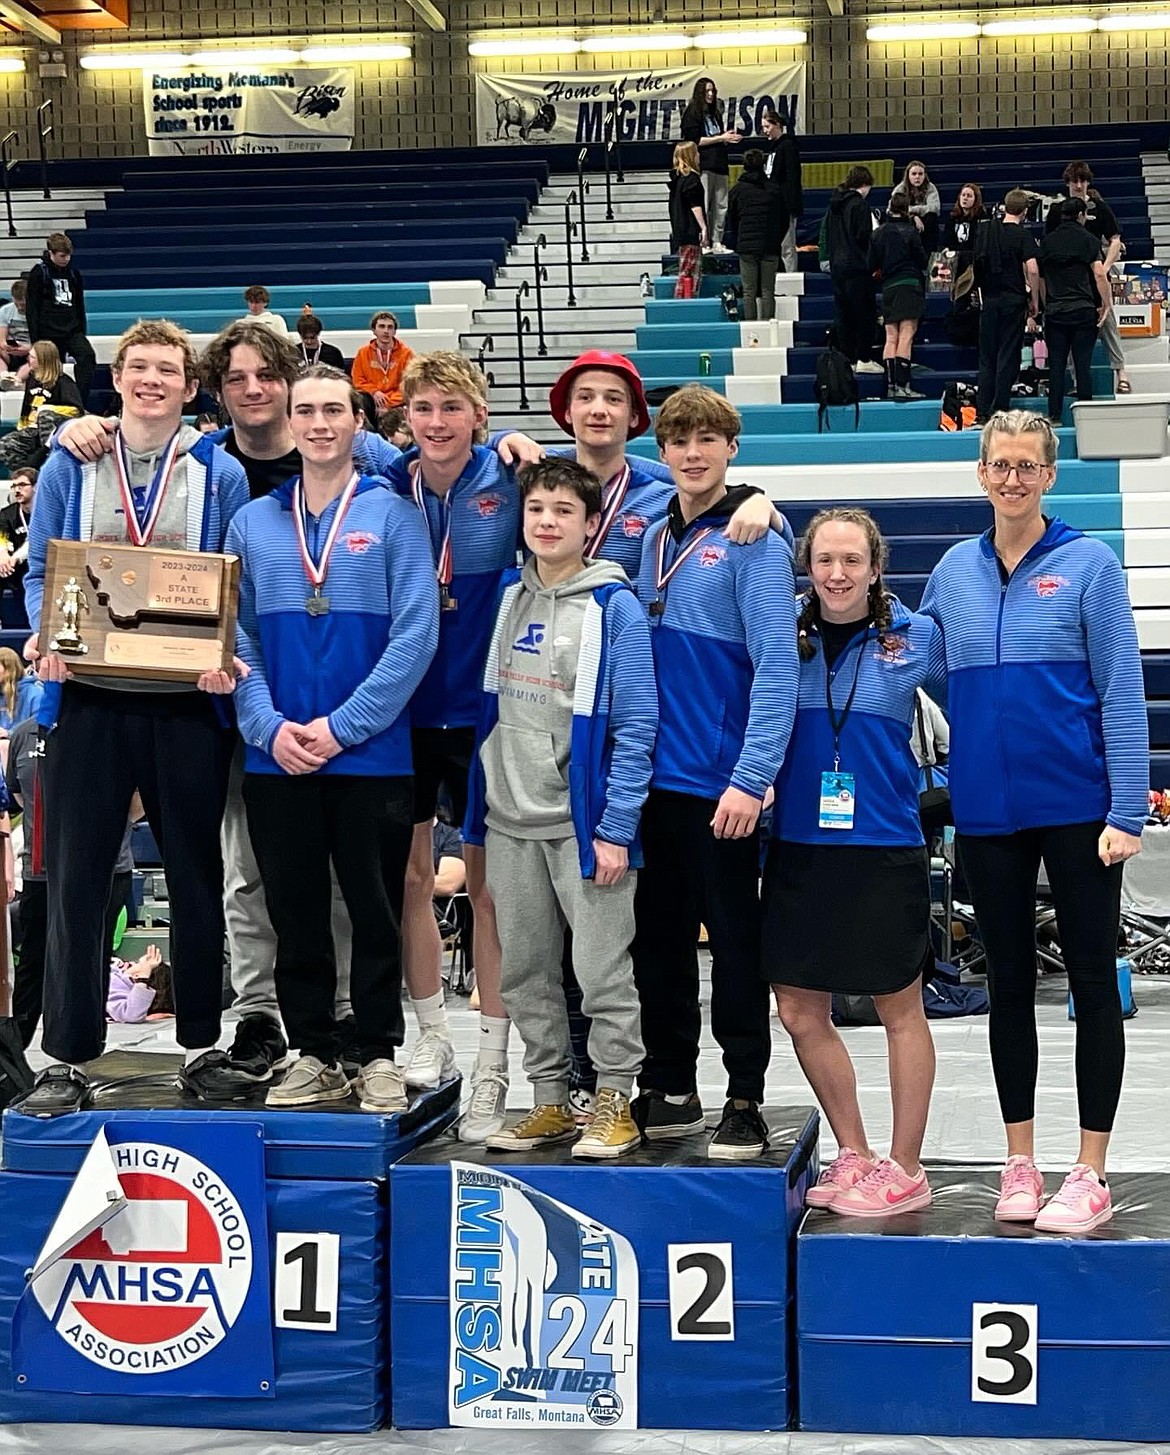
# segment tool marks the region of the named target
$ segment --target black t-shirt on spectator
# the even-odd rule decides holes
[[[459,830],[437,818],[433,830],[433,851],[434,867],[437,873],[442,857],[463,858],[463,840]]]
[[[998,229],[999,267],[993,270],[990,260],[977,249],[975,261],[977,283],[985,296],[1026,298],[1027,292],[1024,268],[1025,262],[1038,258],[1038,249],[1029,229],[1021,224],[991,221],[984,226]]]
[[[1084,199],[1087,209],[1084,227],[1101,244],[1106,239],[1119,235],[1120,229],[1116,216],[1110,206],[1102,198],[1090,196]],[[1060,211],[1061,203],[1057,203],[1049,210],[1046,220],[1046,233],[1051,234],[1060,224]]]
[[[1099,241],[1079,223],[1065,222],[1043,239],[1039,251],[1040,270],[1045,284],[1045,314],[1057,316],[1083,313],[1087,310],[1095,314],[1100,305],[1100,298],[1092,266],[1101,259]]]
[[[242,453],[233,429],[229,431],[223,442],[223,448],[243,465],[248,482],[250,495],[253,500],[264,497],[283,484],[301,473],[302,460],[298,450],[294,449],[279,457],[268,459],[255,459]]]

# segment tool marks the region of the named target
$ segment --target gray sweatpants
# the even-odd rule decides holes
[[[224,864],[225,920],[231,971],[231,984],[236,998],[232,1006],[241,1016],[263,1012],[279,1024],[280,1017],[275,988],[276,935],[269,918],[260,873],[250,841],[242,795],[243,755],[241,744],[233,760],[221,837]],[[348,914],[334,874],[333,880],[332,925],[337,967],[335,1015],[339,1021],[350,1015],[350,971],[352,932]]]
[[[537,1104],[566,1104],[569,1095],[570,1039],[562,971],[565,924],[573,931],[573,965],[582,991],[582,1011],[590,1020],[589,1053],[597,1072],[598,1089],[610,1088],[629,1096],[643,1059],[640,1006],[634,983],[630,946],[634,932],[633,908],[636,874],[628,873],[618,885],[603,887],[581,877],[576,839],[523,840],[489,829],[486,838],[486,878],[493,899],[502,952],[501,998],[524,1043],[524,1064]]]
[[[1126,370],[1126,361],[1118,325],[1116,307],[1109,311],[1099,329],[1099,338],[1105,349],[1110,367],[1115,373]]]

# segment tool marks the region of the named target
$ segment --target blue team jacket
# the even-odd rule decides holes
[[[819,828],[821,775],[834,767],[834,738],[826,700],[826,666],[820,638],[813,630],[814,657],[801,662],[799,692],[794,729],[777,781],[773,834],[782,840],[813,844],[912,847],[924,844],[919,815],[919,771],[910,743],[917,688],[924,687],[937,699],[945,692],[946,666],[941,632],[933,619],[907,610],[900,601],[891,600],[892,623],[883,648],[874,626],[860,632],[836,660],[829,673],[835,715],[839,721],[857,677],[857,689],[839,737],[840,770],[855,777],[855,816],[852,830]]]
[[[690,524],[678,548],[683,549],[706,524],[715,530],[681,566],[665,592],[665,614],[649,617],[659,701],[660,722],[653,763],[652,787],[716,800],[729,785],[761,799],[777,775],[792,729],[798,685],[794,563],[789,546],[773,532],[751,546],[736,546],[721,535],[728,518],[717,509]],[[645,610],[656,600],[657,540],[669,523],[663,518],[647,534],[636,588]],[[668,569],[678,552],[671,541],[665,554]]]
[[[62,448],[55,448],[38,476],[36,504],[29,527],[29,567],[24,584],[26,608],[33,633],[39,630],[48,540],[54,539],[83,540],[82,524],[92,520],[95,466],[81,463]],[[241,465],[206,437],[194,443],[188,455],[204,469],[188,472],[188,522],[199,522],[198,536],[192,530],[187,543],[189,549],[222,553],[229,524],[238,510],[250,501],[247,480]]]
[[[438,603],[426,534],[415,508],[372,478],[362,478],[332,552],[323,592],[331,602],[328,614],[314,617],[304,609],[310,587],[305,576],[291,507],[294,480],[244,507],[230,528],[227,548],[242,557],[237,653],[252,670],[234,693],[240,729],[246,745],[245,770],[254,773],[282,773],[271,754],[272,739],[283,720],[305,723],[323,715],[344,751],[317,771],[327,774],[406,776],[413,771],[407,706],[434,653],[438,635]],[[310,546],[318,553],[336,514],[336,500],[317,518],[310,517]]]
[[[595,874],[594,837],[628,847],[630,867],[641,867],[640,816],[650,782],[652,753],[658,719],[652,655],[643,612],[630,588],[614,583],[595,589],[583,623],[574,696],[569,773],[570,805],[583,879]],[[515,595],[521,590],[519,571],[510,571],[504,581],[484,671],[481,713],[469,782],[469,799],[464,831],[465,842],[484,844],[487,806],[484,777],[479,750],[499,720],[499,645]]]
[[[989,533],[951,547],[932,573],[921,606],[943,630],[948,671],[951,732],[949,783],[956,828],[972,835],[1007,834],[1023,829],[1104,819],[1125,832],[1140,834],[1147,814],[1149,777],[1148,729],[1139,646],[1121,563],[1108,547],[1055,519],[1006,581]]]
[[[411,703],[411,720],[415,727],[474,727],[479,719],[483,668],[495,618],[494,610],[503,571],[515,567],[520,541],[520,499],[514,476],[488,447],[474,446],[468,465],[448,493],[454,573],[449,592],[458,609],[440,613],[438,650]],[[434,589],[435,570],[444,534],[443,505],[431,491],[423,491],[431,550],[430,580]],[[419,454],[413,448],[391,467],[387,476],[393,489],[413,504],[409,468]]]

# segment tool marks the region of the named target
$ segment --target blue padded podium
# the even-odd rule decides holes
[[[810,1211],[801,1227],[797,1249],[800,1427],[806,1430],[879,1434],[1154,1441],[1170,1439],[1170,1177],[1156,1174],[1121,1174],[1111,1180],[1115,1219],[1089,1235],[1065,1239],[992,1219],[999,1177],[989,1171],[932,1172],[934,1204],[926,1211],[866,1222]],[[1060,1182],[1052,1175],[1045,1179],[1051,1194]]]
[[[806,1187],[817,1175],[818,1114],[808,1107],[769,1109],[770,1151],[758,1161],[734,1164],[709,1160],[703,1137],[651,1144],[613,1164],[574,1160],[566,1144],[536,1153],[501,1154],[443,1139],[417,1148],[390,1169],[392,1424],[398,1428],[678,1428],[762,1431],[787,1427],[795,1411],[789,1357],[792,1295],[791,1250]]]
[[[254,1102],[217,1109],[184,1099],[173,1083],[178,1058],[115,1052],[94,1063],[94,1078],[117,1077],[79,1114],[45,1120],[5,1112],[0,1179],[0,1422],[76,1422],[335,1432],[371,1431],[387,1418],[388,1245],[387,1175],[393,1162],[448,1126],[459,1112],[459,1079],[416,1097],[406,1113],[389,1117],[360,1112],[356,1100],[303,1111],[268,1111],[259,1086]],[[122,1198],[112,1219],[102,1200]]]

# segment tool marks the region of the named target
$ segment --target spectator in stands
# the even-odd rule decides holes
[[[671,234],[671,247],[678,257],[678,272],[674,294],[675,298],[697,297],[701,284],[701,249],[705,248],[709,234],[704,210],[698,146],[689,141],[679,143],[674,149],[672,170],[668,181]]]
[[[40,465],[46,457],[48,442],[59,424],[83,412],[82,398],[75,380],[63,371],[61,357],[55,344],[45,339],[38,339],[30,350],[28,360],[29,364],[18,427],[0,439],[0,459],[11,468],[23,464]]]
[[[968,182],[961,187],[953,207],[946,220],[942,238],[942,248],[955,252],[954,275],[956,280],[972,264],[975,230],[979,222],[986,219],[988,214],[983,202],[982,191],[978,184]]]
[[[289,1041],[301,1054],[284,1080],[267,1093],[269,1106],[299,1106],[345,1099],[351,1084],[338,1059],[342,1044],[334,1013],[337,975],[331,924],[331,868],[341,885],[353,926],[351,985],[360,1072],[355,1086],[364,1111],[393,1112],[407,1109],[405,1083],[393,1057],[403,1038],[400,932],[403,888],[411,842],[411,750],[407,709],[429,664],[438,638],[438,604],[425,529],[416,510],[373,477],[355,477],[352,455],[362,404],[346,375],[326,365],[313,365],[289,387],[291,429],[302,458],[301,477],[242,510],[229,529],[227,549],[241,556],[240,653],[251,672],[240,685],[237,712],[245,749],[244,797],[249,827],[277,940],[275,987]],[[325,677],[302,669],[327,650],[332,669]],[[362,536],[362,549],[332,550],[353,535]]]
[[[464,847],[461,829],[436,816],[432,831],[433,858],[435,879],[434,884],[434,899],[445,901],[464,891],[466,884],[466,869],[463,855]]]
[[[1014,188],[1005,196],[1003,220],[993,219],[977,226],[973,247],[975,281],[982,298],[979,339],[978,417],[983,424],[992,414],[1006,411],[1010,406],[1012,389],[1019,375],[1021,352],[1027,326],[1033,326],[1039,312],[1039,276],[1037,249],[1030,230],[1024,225],[1028,204],[1027,192]]]
[[[696,1086],[700,1023],[697,941],[700,919],[707,925],[713,956],[711,1025],[728,1075],[727,1101],[707,1155],[720,1160],[754,1159],[767,1145],[767,1130],[759,1111],[770,1050],[767,992],[760,971],[758,822],[764,795],[780,770],[792,725],[798,674],[792,552],[771,532],[751,546],[735,546],[720,535],[744,493],[726,484],[742,424],[729,401],[706,387],[687,385],[668,398],[655,419],[656,438],[677,487],[666,516],[647,535],[636,589],[650,617],[660,712],[651,786],[641,821],[645,863],[638,879],[633,955],[646,1051],[635,1115],[649,1140],[698,1134],[706,1125]],[[712,705],[696,683],[717,684],[719,733],[710,735]]]
[[[692,96],[683,113],[680,125],[681,140],[696,145],[701,159],[701,172],[708,240],[703,246],[715,252],[725,252],[722,239],[729,192],[729,164],[727,146],[740,140],[740,132],[724,125],[722,102],[718,99],[716,83],[710,77],[701,77],[695,83]],[[700,166],[696,163],[693,169],[698,174]]]
[[[98,685],[72,683],[65,658],[38,650],[48,542],[56,537],[161,546],[179,550],[222,551],[230,518],[247,500],[247,480],[239,464],[181,420],[198,387],[196,359],[188,334],[167,321],[139,321],[119,340],[111,374],[124,406],[116,438],[117,461],[102,454],[95,469],[83,471],[67,452],[56,450],[42,472],[31,526],[26,598],[32,633],[24,651],[43,681],[59,684],[57,722],[46,743],[45,847],[54,876],[45,978],[45,1050],[57,1062],[41,1073],[24,1106],[31,1115],[54,1115],[78,1109],[90,1088],[79,1066],[102,1052],[108,955],[100,933],[120,834],[134,789],[139,790],[163,854],[168,883],[180,1045],[187,1049],[179,1081],[184,1090],[201,1099],[230,1101],[247,1094],[250,1085],[215,1047],[221,1028],[224,868],[219,844],[234,738],[207,694],[231,692],[235,680],[226,672],[204,672],[195,689],[103,678]]]
[[[355,387],[372,398],[374,409],[371,419],[376,420],[378,412],[403,404],[402,377],[414,354],[397,336],[398,319],[392,312],[381,310],[373,315],[369,326],[374,338],[359,349],[353,363],[351,374]]]
[[[31,344],[28,324],[25,312],[27,297],[27,281],[23,277],[14,281],[11,287],[11,301],[0,307],[0,351],[7,371],[22,379],[27,371],[28,355]]]
[[[867,510],[834,507],[815,514],[800,543],[799,566],[811,581],[797,624],[801,669],[795,725],[776,786],[776,808],[763,882],[763,970],[773,985],[779,1015],[837,1141],[837,1155],[805,1197],[808,1205],[862,1217],[927,1206],[932,1196],[920,1159],[935,1069],[934,1047],[923,1010],[922,980],[933,975],[928,864],[919,814],[919,775],[910,740],[920,685],[942,694],[947,680],[940,628],[928,617],[910,612],[884,588],[887,547]],[[894,1127],[888,1160],[871,1149],[858,1104],[854,1068],[831,1018],[833,994],[872,996],[886,1033]],[[918,243],[901,195],[890,202]],[[864,953],[857,954],[855,936],[864,925]]]
[[[28,560],[28,529],[33,507],[38,470],[32,466],[20,466],[13,471],[10,484],[11,500],[0,512],[0,598],[11,592],[15,597],[19,616],[27,626],[27,618],[24,613],[23,586]]]
[[[844,182],[833,191],[826,220],[826,238],[834,298],[834,325],[838,347],[854,365],[857,372],[882,373],[884,368],[870,357],[877,325],[877,313],[873,275],[869,263],[869,250],[874,228],[874,217],[866,200],[873,186],[873,174],[863,164],[851,167]]]
[[[918,324],[925,310],[925,285],[927,261],[920,234],[908,215],[908,203],[904,194],[891,197],[886,219],[871,236],[868,255],[869,270],[880,278],[882,286],[882,309],[886,339],[883,354],[889,397],[902,402],[926,397],[911,388],[911,351]]]
[[[223,427],[221,422],[217,415],[209,412],[203,412],[196,416],[195,427],[203,434],[218,434]]]
[[[993,529],[948,551],[930,577],[921,606],[943,629],[949,675],[949,787],[961,858],[988,961],[991,1057],[1009,1153],[995,1216],[1059,1233],[1084,1233],[1108,1220],[1112,1211],[1104,1164],[1121,1087],[1125,1047],[1116,969],[1122,864],[1139,851],[1148,806],[1149,741],[1140,652],[1123,569],[1110,547],[1044,514],[1044,497],[1056,481],[1057,437],[1047,420],[1027,410],[994,415],[982,432],[978,478],[993,508]],[[1058,1193],[1040,1210],[1044,1182],[1033,1161],[1037,1042],[1034,1003],[1037,973],[1035,922],[1037,875],[1043,861],[1053,899],[1076,1016],[1075,1074],[1081,1133],[1077,1161]]]
[[[170,965],[164,960],[157,945],[151,944],[137,961],[129,962],[116,957],[111,960],[107,998],[107,1018],[114,1023],[142,1023],[150,1016],[174,1015],[173,981]]]
[[[928,259],[939,246],[939,236],[941,201],[937,188],[930,180],[925,164],[919,160],[912,160],[905,168],[902,180],[894,188],[890,196],[904,195],[907,199],[910,217],[921,234],[924,248]]]
[[[243,295],[248,311],[243,321],[251,320],[269,328],[280,337],[287,337],[288,329],[284,319],[270,310],[271,296],[268,289],[262,285],[252,285],[245,290]]]
[[[1066,366],[1071,353],[1079,401],[1093,399],[1091,363],[1094,344],[1107,314],[1113,310],[1111,292],[1098,241],[1085,227],[1086,204],[1080,197],[1068,199],[1060,205],[1062,221],[1043,238],[1039,250],[1039,265],[1049,363],[1048,417],[1056,426],[1062,422]]]
[[[1100,242],[1102,259],[1107,279],[1111,279],[1123,249],[1123,240],[1116,215],[1094,187],[1092,170],[1085,161],[1074,161],[1067,166],[1063,174],[1069,197],[1083,200],[1086,208],[1085,228]],[[1114,309],[1110,310],[1100,326],[1099,336],[1106,350],[1109,363],[1116,376],[1116,393],[1129,394],[1132,388],[1126,369],[1126,362]],[[1050,208],[1046,220],[1046,235],[1061,224],[1060,207],[1059,202]]]
[[[794,126],[787,127],[777,112],[769,109],[762,118],[762,129],[766,144],[762,149],[766,155],[764,171],[769,183],[780,191],[789,223],[781,241],[780,256],[784,271],[791,273],[799,271],[796,230],[798,219],[803,215],[803,197],[800,152]]]
[[[414,440],[406,421],[405,410],[399,406],[378,414],[378,433],[401,451],[405,451],[413,446]]]
[[[49,235],[43,259],[29,273],[26,291],[26,313],[29,336],[33,340],[44,339],[55,344],[62,359],[72,355],[75,363],[74,377],[83,403],[87,400],[96,362],[95,353],[86,335],[87,323],[83,275],[72,265],[73,245],[67,234],[57,232]]]
[[[44,693],[44,687],[37,677],[27,672],[16,652],[7,647],[0,647],[0,736],[9,736],[19,724],[37,715]]]
[[[744,318],[749,321],[772,319],[775,315],[775,278],[779,266],[780,248],[789,227],[784,198],[779,187],[770,185],[764,173],[765,157],[762,151],[753,147],[744,152],[743,172],[730,193],[727,215],[728,231],[734,235],[740,261],[744,300]]]
[[[322,341],[323,324],[320,318],[311,313],[303,314],[296,320],[296,330],[299,337],[298,351],[304,368],[320,362],[345,371],[344,359],[340,350],[334,346]]]

